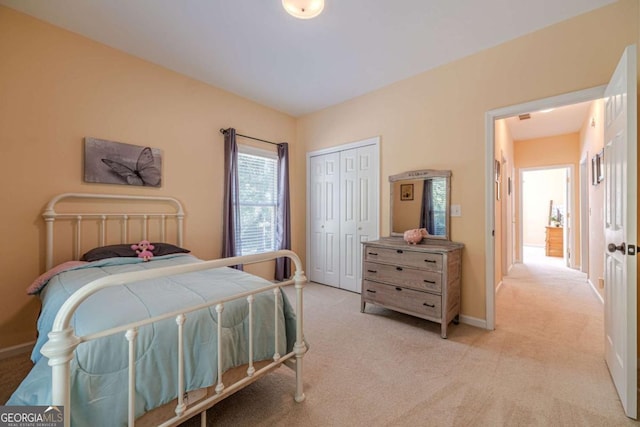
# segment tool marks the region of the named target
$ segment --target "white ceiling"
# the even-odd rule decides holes
[[[516,116],[505,119],[512,137],[514,141],[532,139],[578,132],[588,118],[589,109],[593,101],[590,101],[556,108],[548,112],[530,112],[530,118],[525,120],[521,120]]]
[[[614,2],[609,0],[327,0],[324,12],[317,19],[299,20],[287,15],[278,0],[0,0],[2,4],[178,72],[295,116],[312,112],[344,101],[560,21]]]

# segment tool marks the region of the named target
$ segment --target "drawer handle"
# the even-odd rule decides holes
[[[370,255],[377,256],[378,254],[379,253],[369,252],[368,251],[368,255]]]
[[[435,281],[427,280],[425,278],[424,282],[426,283],[433,284],[437,283]]]
[[[367,292],[372,293],[374,293],[375,295],[376,291],[375,290],[367,289]]]
[[[396,270],[399,271],[403,271],[403,268],[401,267],[396,267]]]
[[[377,273],[377,270],[367,270],[367,272],[372,273]]]
[[[431,308],[435,308],[435,304],[433,304],[423,303],[423,305]]]
[[[425,262],[432,263],[436,263],[436,260],[433,260],[425,259]]]
[[[399,249],[398,248],[397,253],[401,254],[405,251]]]
[[[398,287],[394,288],[398,291],[402,291],[402,288]]]

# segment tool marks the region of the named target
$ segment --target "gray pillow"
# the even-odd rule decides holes
[[[111,245],[95,248],[85,253],[80,259],[82,261],[96,261],[107,258],[120,257],[136,257],[139,255],[131,247],[132,244],[119,244],[117,245]],[[156,256],[168,255],[178,253],[188,253],[191,251],[168,243],[151,243],[155,247],[151,252]]]

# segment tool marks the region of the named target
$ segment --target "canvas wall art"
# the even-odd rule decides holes
[[[85,137],[84,158],[84,181],[92,183],[119,184],[141,186],[160,187],[162,174],[162,155],[159,149],[88,137]]]

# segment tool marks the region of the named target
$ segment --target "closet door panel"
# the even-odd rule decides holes
[[[311,252],[311,269],[310,280],[333,286],[339,286],[339,269],[340,261],[339,234],[340,226],[339,203],[339,152],[310,158],[310,166],[311,170],[310,177],[310,202],[311,240],[310,244]]]
[[[359,242],[357,234],[359,210],[358,165],[358,149],[351,149],[340,152],[340,214],[341,218],[340,231],[340,253],[341,257],[340,274],[340,288],[356,292],[359,279],[358,274],[358,266],[362,263],[358,257],[359,251]]]
[[[321,158],[317,157],[310,157],[310,203],[309,207],[310,211],[308,215],[310,223],[309,262],[309,280],[320,283],[324,283],[325,257],[325,253],[324,218],[324,211],[323,204],[325,189],[324,164]]]
[[[340,229],[339,206],[340,201],[339,194],[339,153],[333,153],[324,156],[325,170],[325,197],[324,201],[325,221],[325,234],[326,250],[324,279],[324,283],[335,287],[339,287],[339,265],[340,261],[339,256],[339,235]]]
[[[356,252],[354,258],[357,262],[356,267],[356,286],[354,291],[361,292],[362,266],[362,246],[360,242],[379,239],[378,220],[379,198],[379,190],[378,151],[376,146],[371,145],[369,146],[357,148],[357,200],[358,206],[357,211]]]

